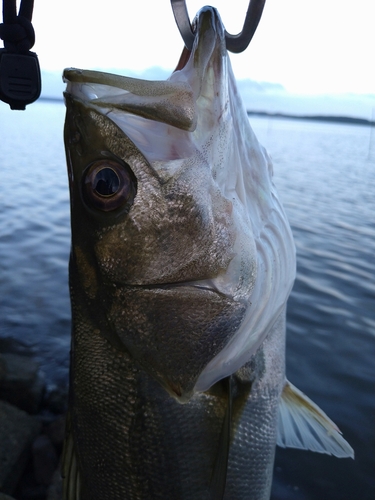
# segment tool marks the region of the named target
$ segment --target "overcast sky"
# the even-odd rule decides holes
[[[292,92],[309,93],[339,92],[375,93],[374,51],[375,47],[375,0],[266,0],[264,12],[255,37],[246,51],[238,55],[231,55],[235,77],[280,83]],[[175,67],[182,49],[183,43],[175,23],[169,0],[35,0],[33,20],[37,40],[33,50],[38,54],[42,70],[60,70],[69,66],[91,69],[119,68],[133,70],[142,70],[152,66],[159,66],[171,70]],[[211,4],[218,8],[225,26],[230,33],[241,31],[248,0],[215,0]],[[205,3],[200,0],[186,0],[191,18]]]

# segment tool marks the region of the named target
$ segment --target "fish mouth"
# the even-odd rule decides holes
[[[234,299],[234,294],[227,291],[221,290],[215,282],[215,279],[204,279],[200,280],[160,283],[140,284],[134,283],[130,284],[118,283],[114,284],[118,288],[134,289],[135,290],[139,289],[147,291],[165,291],[177,289],[181,290],[184,289],[190,290],[193,292],[202,293],[204,292],[217,295],[229,299]]]
[[[216,76],[222,73],[222,60],[226,53],[225,31],[218,13],[213,7],[204,7],[198,13],[193,22],[195,33],[194,43],[191,51],[184,47],[176,68],[172,73],[169,79],[164,81],[153,81],[134,78],[96,71],[68,68],[64,69],[63,80],[67,85],[66,94],[79,99],[89,107],[94,107],[107,113],[113,110],[120,110],[151,121],[164,123],[185,131],[193,132],[197,126],[197,114],[196,103],[205,80],[207,67],[211,65],[215,68]],[[193,81],[179,78],[179,71],[185,69],[187,65],[192,69]],[[126,127],[125,132],[135,143],[131,128],[121,121],[118,126]],[[168,106],[164,105],[168,98]]]

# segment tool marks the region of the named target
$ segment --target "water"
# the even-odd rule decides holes
[[[288,306],[287,373],[290,380],[320,405],[339,426],[357,454],[355,461],[295,450],[277,450],[272,500],[373,500],[375,493],[374,467],[375,463],[375,390],[375,148],[369,127],[276,119],[252,118],[251,122],[260,140],[268,149],[274,160],[275,182],[289,217],[297,246],[298,274]],[[62,137],[64,106],[58,103],[38,102],[23,112],[11,111],[0,105],[0,267],[0,349],[15,349],[12,339],[16,339],[40,361],[50,389],[67,382],[70,323],[67,266],[70,243],[68,190]]]
[[[251,120],[260,141],[270,150],[274,161],[275,182],[289,218],[297,247],[297,277],[288,305],[287,370],[288,378],[320,406],[335,421],[355,450],[356,458],[354,462],[296,450],[277,450],[273,500],[363,500],[375,498],[374,454],[375,412],[375,147],[370,140],[371,130],[367,127],[286,120]]]
[[[0,108],[0,173],[1,177],[0,206],[0,335],[0,347],[2,338],[17,338],[31,348],[40,362],[50,384],[66,384],[70,328],[70,313],[67,266],[70,243],[69,212],[69,197],[62,134],[65,109],[63,104],[41,102],[28,107],[26,111],[11,111],[3,104]]]

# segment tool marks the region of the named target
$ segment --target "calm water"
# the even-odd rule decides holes
[[[375,250],[375,138],[367,127],[274,119],[252,118],[251,122],[259,138],[273,156],[275,171],[275,182],[289,217],[296,242],[298,257],[298,275],[288,306],[287,372],[289,379],[321,406],[338,425],[356,452],[356,461],[294,450],[277,450],[273,500],[373,500],[375,496]],[[67,266],[70,242],[69,202],[62,137],[64,110],[63,104],[40,102],[29,107],[26,112],[12,112],[0,104],[0,349],[14,349],[12,339],[22,342],[17,349],[31,352],[40,361],[50,389],[67,383],[70,315],[67,279]]]

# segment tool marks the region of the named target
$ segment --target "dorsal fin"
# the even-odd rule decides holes
[[[227,394],[227,407],[225,413],[221,432],[220,434],[218,450],[211,478],[209,496],[209,500],[222,500],[224,497],[226,483],[227,473],[231,435],[232,405],[231,376],[229,376],[218,382],[223,385]]]
[[[287,381],[284,387],[279,406],[279,415],[277,444],[282,447],[289,447],[309,450],[322,453],[330,454],[340,458],[349,457],[354,458],[354,451],[344,438],[342,437],[341,432],[331,419],[314,403],[309,398]]]

